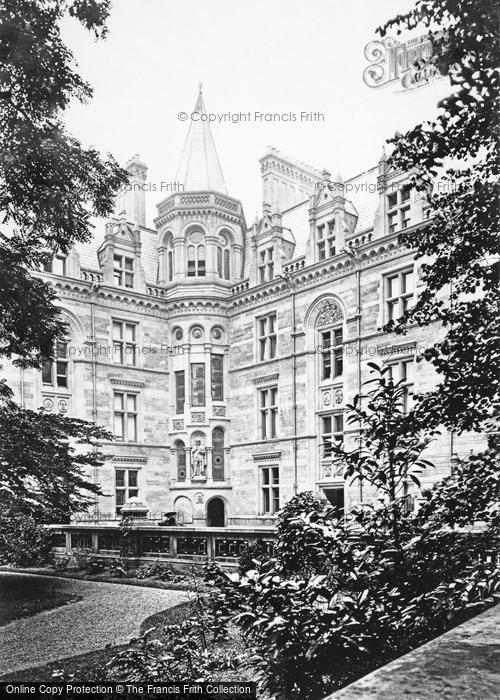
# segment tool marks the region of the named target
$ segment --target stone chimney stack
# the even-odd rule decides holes
[[[139,226],[146,227],[146,213],[145,200],[147,168],[146,164],[141,161],[140,157],[137,153],[126,163],[125,168],[130,175],[128,184],[124,185],[118,193],[115,211],[117,215],[125,211],[125,219],[129,222]]]

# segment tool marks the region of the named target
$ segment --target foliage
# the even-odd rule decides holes
[[[132,639],[127,648],[117,654],[108,664],[106,675],[107,679],[115,681],[140,682],[164,682],[175,681],[181,678],[188,678],[194,681],[204,681],[213,680],[214,671],[231,670],[238,668],[240,660],[220,647],[221,637],[211,615],[211,602],[206,600],[198,589],[197,576],[192,576],[195,592],[190,602],[187,618],[178,624],[168,624],[159,629],[152,628],[137,638]]]
[[[58,414],[48,414],[41,410],[37,412],[23,409],[12,402],[4,402],[0,407],[0,486],[3,500],[43,522],[66,522],[71,513],[86,510],[93,502],[94,494],[101,493],[99,486],[88,480],[84,472],[102,465],[106,457],[96,446],[96,440],[112,438],[107,431],[90,423]]]
[[[402,386],[393,382],[386,370],[371,366],[377,376],[366,383],[372,386],[361,406],[355,398],[347,421],[359,429],[356,447],[334,446],[334,452],[345,468],[345,477],[363,481],[377,496],[372,503],[351,508],[348,517],[340,518],[337,508],[315,501],[310,493],[297,495],[278,516],[276,558],[239,574],[227,574],[214,564],[207,568],[207,580],[216,590],[210,598],[218,611],[220,628],[236,623],[242,630],[253,666],[257,669],[260,689],[267,698],[315,700],[435,636],[489,603],[500,582],[500,574],[493,560],[487,563],[482,553],[496,548],[499,534],[491,528],[481,533],[466,533],[442,527],[451,516],[449,491],[439,486],[417,516],[406,507],[405,485],[410,478],[418,485],[420,472],[431,465],[421,457],[435,431],[415,431],[413,417],[404,415]],[[493,480],[482,502],[482,509],[489,509],[494,491]],[[493,455],[483,460],[492,469]],[[471,513],[463,508],[460,518]]]
[[[40,367],[43,359],[53,357],[54,340],[64,337],[65,326],[54,303],[56,294],[51,287],[29,272],[52,259],[56,251],[66,255],[74,243],[87,241],[91,235],[91,216],[107,216],[113,209],[115,191],[128,177],[111,156],[104,158],[93,148],[86,148],[65,130],[62,117],[72,99],[84,102],[92,97],[92,91],[75,70],[75,60],[61,38],[61,21],[71,16],[97,38],[105,37],[110,0],[61,0],[37,2],[33,0],[4,0],[0,7],[0,209],[2,216],[0,235],[0,354],[22,367]],[[86,509],[99,489],[85,478],[85,469],[101,466],[104,456],[96,450],[83,452],[80,447],[108,434],[87,422],[21,409],[11,403],[13,392],[2,378],[0,386],[0,495],[3,501],[43,521],[66,521],[72,512]],[[78,449],[69,446],[68,439],[78,445]]]
[[[133,570],[132,574],[134,578],[142,580],[145,579],[154,579],[156,580],[174,582],[183,581],[185,577],[174,573],[170,567],[160,562],[155,562],[150,564],[144,564]]]
[[[20,252],[4,246],[0,244],[0,293],[2,316],[0,324],[0,337],[3,341],[0,353],[8,357],[17,354],[14,363],[21,366],[29,366],[32,362],[34,348],[43,356],[50,357],[53,353],[54,338],[64,336],[65,326],[60,319],[59,310],[53,303],[56,297],[55,290],[41,280],[31,276],[25,267],[23,257]],[[12,392],[6,389],[3,396],[12,396]]]
[[[459,464],[452,475],[439,482],[429,495],[419,511],[419,519],[424,520],[433,520],[444,525],[451,526],[455,525],[464,526],[472,525],[476,521],[484,521],[491,527],[500,527],[500,437],[496,434],[490,436],[488,447],[485,451],[477,454],[472,454]]]
[[[50,547],[50,535],[47,530],[31,517],[14,509],[10,508],[0,512],[0,563],[5,564],[12,564],[16,566],[26,566],[35,564],[45,561]]]
[[[238,562],[240,572],[243,573],[247,570],[255,567],[257,562],[263,562],[270,558],[265,544],[259,539],[249,545],[245,551],[240,556]]]
[[[4,0],[0,8],[0,209],[3,215],[4,233],[0,233],[0,276],[3,280],[1,339],[1,354],[9,356],[16,354],[24,365],[39,366],[43,356],[52,356],[52,344],[61,334],[61,325],[49,286],[27,274],[25,267],[35,267],[48,260],[58,251],[66,254],[75,242],[90,239],[90,216],[107,216],[113,209],[115,191],[128,177],[110,155],[104,160],[94,148],[86,148],[65,130],[61,117],[72,100],[86,102],[92,97],[92,90],[75,71],[75,60],[61,37],[61,21],[68,16],[74,18],[97,38],[105,37],[110,0],[58,0],[49,3],[30,0]]]
[[[71,558],[75,563],[77,568],[81,570],[85,570],[87,574],[94,575],[102,572],[105,570],[105,566],[102,560],[91,547],[74,547],[71,552]]]
[[[277,534],[275,548],[276,553],[282,562],[285,571],[292,574],[297,573],[308,574],[317,573],[323,569],[327,560],[327,556],[321,545],[318,533],[311,530],[305,531],[302,525],[304,516],[317,522],[324,510],[324,506],[313,496],[312,492],[304,492],[299,494],[285,505],[281,511],[277,524]]]
[[[358,509],[346,524],[338,520],[330,507],[326,506],[324,513],[315,513],[316,522],[307,516],[302,518],[303,540],[314,542],[319,532],[328,565],[322,574],[292,575],[286,570],[286,551],[280,550],[285,562],[279,558],[243,575],[228,575],[214,565],[207,575],[225,606],[227,623],[234,622],[241,627],[254,666],[258,672],[259,686],[265,697],[317,699],[442,632],[483,606],[498,587],[499,572],[479,562],[480,552],[495,545],[496,539],[492,534],[470,535],[428,529],[418,525],[413,516],[405,516],[403,549],[404,559],[399,558],[390,527],[385,527],[392,519],[391,508],[367,506]]]
[[[411,324],[427,325],[437,320],[447,332],[444,341],[425,351],[422,356],[433,363],[442,380],[437,389],[416,398],[416,417],[427,425],[443,425],[460,431],[479,428],[489,418],[499,399],[499,376],[497,370],[500,358],[498,339],[499,317],[498,265],[493,264],[498,257],[498,232],[499,224],[498,191],[499,161],[498,157],[500,90],[498,27],[498,8],[494,0],[464,0],[419,0],[410,12],[398,16],[378,29],[382,35],[396,28],[399,33],[405,29],[439,27],[447,32],[438,59],[442,70],[449,78],[453,92],[438,104],[438,117],[417,125],[404,134],[396,134],[390,141],[395,147],[388,162],[390,166],[412,174],[412,182],[417,190],[426,194],[432,215],[422,227],[402,233],[401,241],[415,250],[417,259],[421,259],[422,280],[425,286],[416,303],[404,316],[385,327],[404,334]],[[443,297],[450,293],[450,303],[445,305]]]
[[[367,482],[383,498],[387,499],[390,518],[386,526],[391,528],[395,547],[401,550],[401,529],[407,496],[406,491],[410,482],[420,487],[419,475],[422,471],[433,467],[432,463],[421,455],[429,445],[437,431],[419,430],[411,416],[407,416],[405,409],[405,389],[403,381],[394,382],[389,367],[380,367],[374,363],[368,362],[373,378],[364,383],[364,387],[373,385],[366,398],[366,408],[361,408],[361,397],[356,394],[352,404],[345,405],[348,411],[347,424],[355,426],[359,430],[358,446],[351,450],[333,443],[332,450],[342,461],[345,467],[345,477]]]

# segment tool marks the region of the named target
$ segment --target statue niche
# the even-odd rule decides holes
[[[207,465],[206,450],[204,444],[204,436],[200,433],[193,434],[191,453],[191,477],[192,481],[206,481],[206,469]]]

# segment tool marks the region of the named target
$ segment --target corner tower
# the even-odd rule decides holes
[[[244,217],[241,203],[228,195],[215,145],[209,124],[200,85],[200,89],[194,109],[191,115],[191,122],[177,172],[176,180],[181,191],[171,195],[158,204],[155,224],[158,231],[159,249],[158,283],[168,288],[168,298],[198,295],[227,296],[231,285],[242,278],[245,231]]]
[[[243,254],[246,231],[241,202],[228,195],[204,104],[201,85],[177,172],[178,190],[159,203],[155,224],[158,231],[159,252],[158,283],[164,287],[169,309],[167,322],[172,345],[169,436],[171,451],[170,489],[173,507],[185,523],[214,526],[226,526],[231,515],[230,420],[228,401],[229,373],[229,348],[228,309],[233,285],[243,276]]]

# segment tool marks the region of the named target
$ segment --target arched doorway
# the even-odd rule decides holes
[[[223,499],[218,497],[214,497],[208,502],[207,507],[207,527],[225,527],[225,505]]]

